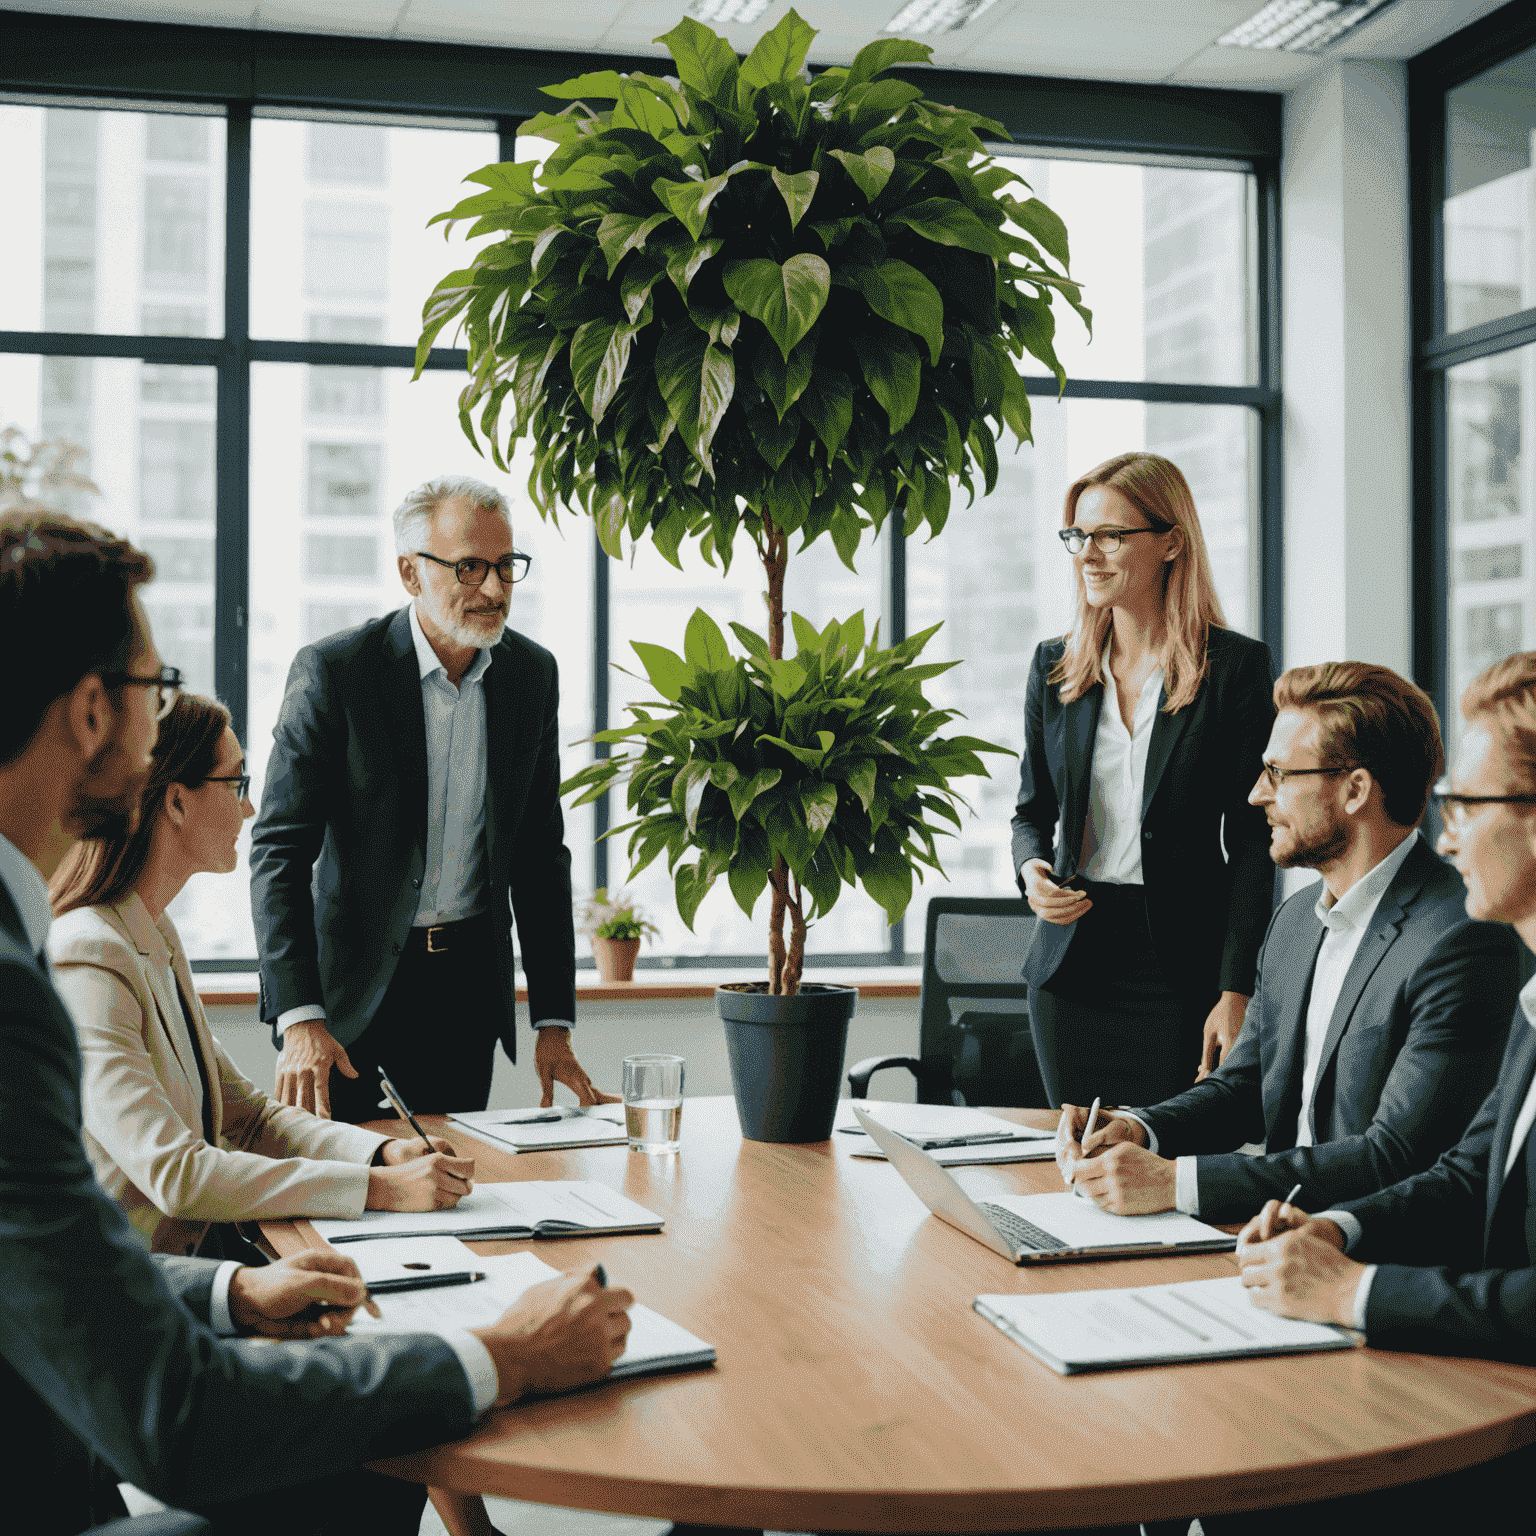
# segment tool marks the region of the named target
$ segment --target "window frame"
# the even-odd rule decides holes
[[[339,367],[412,368],[414,348],[371,343],[258,339],[249,335],[251,124],[256,113],[421,125],[494,122],[503,160],[514,159],[517,125],[548,105],[539,86],[599,67],[654,70],[656,59],[87,19],[34,13],[9,17],[0,93],[8,101],[41,106],[200,113],[222,109],[226,124],[223,335],[201,338],[0,330],[0,352],[211,366],[215,370],[214,683],[242,737],[248,723],[249,497],[251,367],[264,361]],[[929,94],[1000,121],[1019,150],[1102,160],[1241,163],[1254,173],[1256,189],[1257,383],[1240,386],[1069,378],[1066,398],[1247,406],[1258,415],[1257,548],[1260,634],[1277,657],[1282,653],[1283,447],[1280,341],[1280,208],[1281,98],[1279,94],[927,69],[909,74]],[[592,715],[595,730],[610,725],[611,568],[593,535]],[[892,640],[906,637],[906,545],[894,538],[887,542],[884,567]],[[807,956],[807,965],[912,964],[899,921],[882,953]],[[666,969],[757,964],[760,956],[645,956],[640,963]],[[591,884],[609,884],[607,797],[596,805]],[[426,368],[464,370],[465,350],[435,347]],[[250,971],[255,959],[193,959],[194,970]],[[1029,394],[1055,396],[1053,378],[1026,376]]]

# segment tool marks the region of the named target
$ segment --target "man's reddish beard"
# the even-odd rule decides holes
[[[125,839],[137,829],[141,813],[143,794],[151,772],[150,763],[137,770],[129,764],[121,730],[98,750],[84,765],[80,782],[66,820],[67,827],[81,838]]]
[[[1271,858],[1279,868],[1319,868],[1324,864],[1342,855],[1348,847],[1348,835],[1341,818],[1334,826],[1322,829],[1305,840],[1290,826],[1282,828],[1296,839],[1294,846],[1282,857],[1271,847]],[[1272,832],[1277,824],[1270,822]]]

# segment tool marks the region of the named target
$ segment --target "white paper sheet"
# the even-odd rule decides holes
[[[974,1298],[976,1311],[1063,1373],[1120,1365],[1351,1347],[1352,1337],[1335,1328],[1277,1317],[1251,1305],[1239,1276],[1119,1290],[1072,1291],[1042,1295],[985,1295]]]
[[[530,1235],[540,1222],[569,1222],[585,1230],[661,1227],[662,1218],[603,1184],[593,1181],[517,1181],[479,1184],[452,1209],[423,1212],[366,1211],[354,1219],[314,1219],[312,1225],[328,1242],[345,1244],[368,1238],[477,1233]]]
[[[425,1278],[432,1275],[484,1269],[484,1260],[459,1239],[451,1236],[381,1239],[341,1250],[356,1262],[363,1279],[370,1285],[386,1279]]]
[[[594,1106],[586,1111],[564,1106],[557,1121],[525,1121],[521,1117],[550,1113],[535,1106],[518,1109],[470,1112],[448,1116],[453,1125],[496,1146],[520,1152],[606,1145],[627,1145],[627,1135],[623,1122],[623,1105]]]
[[[430,1331],[443,1328],[473,1329],[492,1325],[529,1287],[558,1276],[560,1271],[525,1252],[491,1257],[476,1256],[476,1267],[487,1274],[487,1280],[464,1285],[383,1295],[376,1299],[384,1317],[377,1319],[358,1311],[349,1331],[356,1333],[388,1333]],[[614,1375],[630,1375],[675,1365],[708,1363],[716,1357],[713,1347],[649,1308],[636,1304],[630,1312],[632,1326],[625,1352],[615,1364]]]
[[[915,1104],[884,1101],[842,1100],[839,1105],[836,1123],[837,1133],[856,1145],[868,1141],[853,1115],[855,1105],[883,1125],[919,1145],[928,1140],[984,1134],[1004,1134],[1025,1140],[1049,1140],[1054,1148],[1054,1130],[1044,1131],[1020,1125],[971,1107]]]
[[[1025,1141],[992,1142],[966,1147],[933,1149],[928,1154],[943,1167],[1053,1160],[1055,1153],[1055,1144],[1053,1139],[1049,1141],[1030,1140]],[[856,1139],[851,1137],[851,1155],[862,1159],[885,1160],[885,1153],[866,1135]]]
[[[1160,1243],[1169,1244],[1225,1240],[1227,1234],[1195,1218],[1172,1210],[1149,1215],[1126,1216],[1103,1211],[1092,1202],[1069,1192],[1045,1194],[988,1196],[985,1203],[995,1204],[1037,1225],[1072,1247],[1113,1246]]]

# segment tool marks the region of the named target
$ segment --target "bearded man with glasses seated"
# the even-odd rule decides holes
[[[1238,1038],[1220,1066],[1192,1088],[1151,1108],[1114,1109],[1085,1140],[1087,1109],[1065,1104],[1058,1130],[1058,1162],[1067,1181],[1105,1209],[1126,1215],[1176,1209],[1219,1223],[1243,1220],[1266,1201],[1293,1198],[1311,1210],[1371,1194],[1425,1169],[1458,1140],[1494,1082],[1507,1031],[1488,1025],[1511,1014],[1519,986],[1517,948],[1507,928],[1468,918],[1462,881],[1416,830],[1444,761],[1438,717],[1426,693],[1385,667],[1346,662],[1291,669],[1275,683],[1276,719],[1250,803],[1263,808],[1271,829],[1271,858],[1282,868],[1316,868],[1323,878],[1283,903],[1273,917],[1260,954],[1258,980]],[[1262,1157],[1238,1149],[1263,1142]]]
[[[260,959],[260,1005],[279,1045],[275,1097],[324,1116],[359,1122],[379,1115],[381,1068],[413,1111],[454,1112],[486,1107],[498,1038],[515,1061],[513,923],[521,947],[544,1104],[563,1081],[584,1105],[615,1100],[594,1086],[574,1055],[575,963],[569,857],[559,799],[558,676],[552,654],[506,626],[513,585],[527,573],[529,557],[514,550],[508,503],[496,489],[471,479],[444,477],[411,491],[394,513],[398,569],[411,603],[395,613],[304,647],[293,661],[276,727],[251,854],[253,912]]]

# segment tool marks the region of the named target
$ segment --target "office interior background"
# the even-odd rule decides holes
[[[1175,8],[1099,0],[809,0],[798,8],[820,32],[811,64],[845,63],[862,44],[896,30],[934,45],[927,94],[996,117],[1013,138],[997,148],[1066,221],[1095,334],[1064,318],[1057,338],[1069,385],[1032,377],[1035,443],[1005,455],[995,494],[957,510],[938,542],[881,535],[848,572],[825,540],[793,562],[787,604],[818,622],[862,608],[893,637],[943,622],[929,654],[964,662],[931,689],[983,738],[1019,748],[1027,663],[1038,640],[1063,632],[1070,610],[1069,563],[1055,538],[1065,486],[1114,451],[1147,447],[1178,461],[1194,486],[1229,623],[1268,641],[1280,666],[1347,656],[1396,666],[1432,691],[1454,743],[1459,689],[1491,660],[1536,644],[1536,171],[1536,11],[1478,0],[1319,3],[1352,23],[1324,47],[1241,46],[1262,0],[1186,0]],[[567,772],[645,686],[628,672],[636,638],[677,647],[692,608],[752,622],[759,614],[757,563],[741,557],[726,578],[689,552],[677,572],[648,547],[622,562],[602,555],[587,519],[540,520],[519,457],[504,475],[465,442],[455,410],[464,354],[443,346],[415,384],[410,366],[422,302],[439,275],[466,262],[465,242],[424,227],[479,165],[545,153],[517,124],[549,103],[536,88],[601,65],[655,67],[656,38],[690,8],[745,51],[785,10],[780,0],[228,0],[49,0],[0,13],[0,155],[6,168],[0,260],[0,425],[80,444],[101,493],[69,501],[152,551],[160,572],[147,600],[163,658],[231,705],[258,795],[290,658],[302,644],[401,605],[389,517],[404,491],[437,473],[474,473],[510,496],[517,544],[535,557],[510,621],[559,657]],[[807,964],[865,977],[918,961],[927,895],[1014,893],[1007,839],[1015,770],[997,759],[990,779],[965,782],[973,810],[901,925],[855,894],[810,931]],[[760,966],[761,932],[719,887],[687,930],[658,863],[633,888],[662,931],[641,966],[713,974]],[[194,878],[171,912],[210,987],[254,969],[244,854],[238,876]],[[600,836],[622,816],[601,804],[567,816],[577,893],[626,882],[625,848]],[[911,1005],[880,1025],[899,1035]]]

